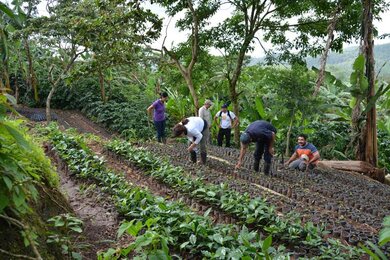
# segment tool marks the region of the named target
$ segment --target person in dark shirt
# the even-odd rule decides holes
[[[236,169],[240,168],[250,142],[256,142],[256,149],[254,153],[254,169],[257,173],[259,170],[260,161],[264,153],[264,174],[268,175],[270,173],[271,165],[271,161],[274,154],[274,148],[275,136],[277,132],[276,128],[268,122],[263,120],[259,120],[250,124],[243,134],[241,134],[240,141],[240,153],[238,161],[236,165]]]

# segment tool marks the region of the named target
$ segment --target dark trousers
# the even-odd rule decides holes
[[[225,128],[227,129],[220,128],[218,134],[217,138],[218,146],[222,146],[224,136],[225,136],[226,142],[226,147],[230,147],[231,132],[231,128]]]
[[[162,120],[164,121],[154,121],[154,124],[156,128],[157,134],[157,138],[158,142],[164,142],[165,140],[165,130],[166,120]]]
[[[254,157],[255,161],[259,162],[264,154],[264,161],[267,163],[271,163],[272,157],[273,157],[269,152],[269,143],[262,141],[257,141],[256,144],[256,149],[254,153]]]

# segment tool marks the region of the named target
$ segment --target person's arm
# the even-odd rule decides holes
[[[272,132],[272,135],[269,147],[269,153],[272,155],[274,155],[274,148],[275,138],[276,136],[274,132]]]
[[[205,109],[200,108],[198,112],[200,118],[205,119],[204,110]]]
[[[194,142],[192,142],[190,146],[189,146],[187,150],[190,152],[199,144],[203,137],[202,133],[196,130],[194,131],[193,131],[192,135],[196,138]]]
[[[297,152],[294,152],[290,158],[285,163],[285,165],[289,165],[290,163],[296,159],[298,159],[298,155]]]
[[[151,115],[151,114],[154,108],[154,105],[153,104],[151,105],[147,108],[147,112],[150,117]]]
[[[217,123],[217,125],[220,129],[220,125],[217,120],[218,116],[218,114],[219,112],[214,116],[214,121],[216,125]]]
[[[310,164],[320,159],[320,155],[318,151],[317,150],[314,154],[313,152],[313,158],[306,163],[309,164]]]
[[[249,145],[243,145],[241,142],[240,153],[237,164],[236,163],[235,169],[239,169],[240,168],[244,157],[246,153],[247,149]]]

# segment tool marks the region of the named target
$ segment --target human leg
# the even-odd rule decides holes
[[[200,142],[200,150],[201,160],[202,164],[206,164],[207,156],[207,146],[209,133],[209,129],[207,127],[202,133],[203,137],[201,141]]]
[[[231,133],[231,128],[227,128],[226,130],[225,128],[226,147],[230,147]]]
[[[258,172],[259,171],[260,161],[262,157],[264,150],[264,143],[259,141],[257,142],[256,143],[256,148],[254,154],[254,165],[253,167],[254,171]]]
[[[158,142],[162,142],[162,140],[164,133],[164,121],[154,121],[154,123],[156,130],[157,136],[157,140]]]
[[[221,128],[219,128],[217,139],[218,146],[222,146],[223,138],[223,129]]]
[[[265,175],[269,175],[271,171],[271,167],[272,159],[273,155],[269,152],[269,144],[265,144],[264,147],[264,170],[263,170]]]

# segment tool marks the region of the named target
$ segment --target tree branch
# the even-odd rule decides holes
[[[338,19],[338,15],[340,11],[340,1],[334,12],[333,17],[328,27],[328,37],[324,51],[320,61],[321,66],[320,69],[318,77],[316,83],[316,88],[313,94],[313,97],[317,95],[322,84],[323,83],[326,64],[329,51],[330,48],[334,38],[334,32]]]
[[[13,224],[25,230],[26,231],[27,229],[27,228],[23,223],[18,220],[14,218],[12,218],[8,216],[0,214],[0,217]],[[27,240],[28,240],[36,257],[37,258],[35,259],[42,260],[42,258],[38,250],[35,245],[34,241],[33,241],[28,233],[28,232],[25,232]]]
[[[192,2],[192,0],[188,0],[188,5],[190,10],[192,14],[193,20],[193,28],[192,47],[192,57],[189,65],[187,70],[188,74],[191,74],[194,66],[197,60],[198,50],[198,43],[199,23],[198,18],[194,9]]]
[[[2,249],[0,249],[0,253],[1,253],[11,256],[15,258],[19,258],[26,259],[36,260],[36,258],[31,257],[23,255],[15,254],[12,253]]]

